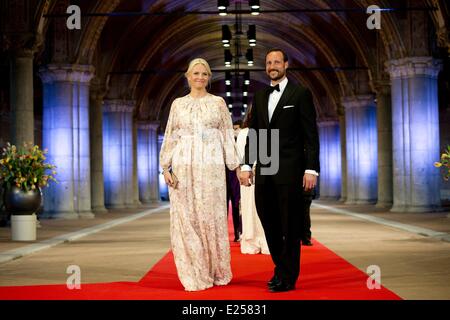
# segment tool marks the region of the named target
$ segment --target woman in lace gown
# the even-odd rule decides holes
[[[211,77],[209,64],[204,59],[193,59],[190,64],[186,76],[191,90],[188,95],[175,99],[172,104],[160,153],[160,162],[166,182],[169,186],[170,207],[170,223],[171,245],[179,278],[186,291],[204,290],[215,285],[226,285],[232,280],[227,217],[225,164],[230,170],[239,170],[239,160],[233,134],[232,122],[229,111],[223,98],[207,93],[206,88]],[[178,178],[178,185],[174,186],[170,171]]]
[[[241,195],[241,208],[242,228],[242,232],[240,244],[241,252],[245,254],[270,254],[264,231],[256,209],[255,200],[255,187],[253,183],[250,187],[241,185],[240,193]],[[251,114],[251,107],[247,113],[242,126],[237,138],[237,146],[240,157],[243,157],[246,143],[246,139],[248,132],[248,125]]]

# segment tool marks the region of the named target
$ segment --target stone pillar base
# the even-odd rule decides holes
[[[340,201],[340,197],[338,196],[335,197],[331,196],[320,196],[317,198],[312,200],[315,201],[313,200],[329,201]]]
[[[122,204],[117,204],[119,205],[107,205],[106,208],[108,210],[113,210],[124,209],[128,208],[128,207]]]
[[[94,207],[93,206],[92,211],[94,214],[101,213],[108,213],[108,211],[104,206],[100,206],[98,207]]]
[[[142,206],[148,207],[149,206],[157,205],[165,203],[164,201],[160,200],[147,200],[145,201],[141,201]]]
[[[80,219],[93,219],[95,218],[95,214],[92,212],[79,212],[78,215]]]
[[[126,205],[126,208],[131,209],[137,209],[142,207],[142,205],[139,201],[139,203],[135,203],[129,204]]]
[[[395,205],[391,208],[390,212],[400,212],[417,213],[436,212],[442,212],[443,208],[442,207],[434,206],[409,206]]]
[[[376,208],[391,208],[393,204],[392,202],[377,202],[376,204]]]
[[[43,219],[57,219],[74,220],[79,219],[78,213],[76,212],[52,212],[54,213],[48,212],[43,212],[39,217]]]
[[[358,200],[354,203],[357,205],[375,205],[377,200],[375,199],[371,200]]]

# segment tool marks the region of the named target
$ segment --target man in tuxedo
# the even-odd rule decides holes
[[[270,86],[255,93],[253,100],[253,117],[248,127],[255,133],[256,141],[249,132],[247,139],[244,161],[245,165],[241,167],[240,181],[242,185],[248,186],[253,182],[253,178],[250,164],[257,162],[255,182],[255,199],[257,211],[264,229],[272,259],[275,265],[274,274],[268,283],[268,287],[271,292],[279,292],[293,290],[300,272],[300,259],[301,241],[304,231],[304,211],[303,190],[309,191],[315,187],[319,170],[319,140],[316,119],[316,113],[311,93],[309,90],[288,80],[285,73],[288,66],[288,57],[281,49],[271,49],[266,56],[266,72],[271,81]],[[268,174],[271,165],[278,165],[276,172]],[[268,155],[272,160],[268,164],[266,160]],[[278,137],[274,143],[272,136]],[[258,152],[253,152],[255,147]]]

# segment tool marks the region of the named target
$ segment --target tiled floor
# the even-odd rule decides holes
[[[362,270],[374,265],[380,267],[382,284],[405,299],[450,299],[450,242],[428,237],[412,232],[315,207],[311,212],[313,237]],[[170,248],[168,209],[164,209],[135,220],[65,243],[7,262],[0,264],[0,286],[66,283],[67,275],[67,267],[71,265],[81,266],[82,283],[121,281],[138,281]],[[371,206],[349,206],[334,202],[315,201],[315,203],[342,209],[372,217],[377,217],[411,226],[421,227],[450,234],[450,220],[447,216],[448,212],[434,213],[393,213]],[[41,220],[42,227],[38,229],[38,242],[95,225],[99,226],[115,219],[123,218],[148,209],[144,208],[136,210],[124,210],[101,214],[90,220]],[[10,228],[0,228],[0,255],[10,250],[18,250],[31,244],[10,241]]]

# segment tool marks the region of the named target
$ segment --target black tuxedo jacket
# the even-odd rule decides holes
[[[257,184],[264,183],[267,175],[261,175],[261,168],[268,167],[272,164],[262,164],[260,142],[263,142],[271,157],[275,156],[271,142],[270,135],[272,130],[279,129],[279,167],[277,172],[271,175],[276,184],[298,184],[302,186],[303,177],[305,169],[320,171],[319,158],[319,139],[316,118],[316,113],[311,92],[307,89],[288,81],[284,91],[276,107],[269,124],[268,107],[268,102],[271,91],[269,87],[255,93],[252,105],[252,119],[249,124],[249,128],[255,130],[258,144],[257,155],[249,149],[249,134],[246,145],[244,162],[249,165],[257,161],[255,183]],[[265,129],[268,135],[268,139],[261,139],[261,129]]]

